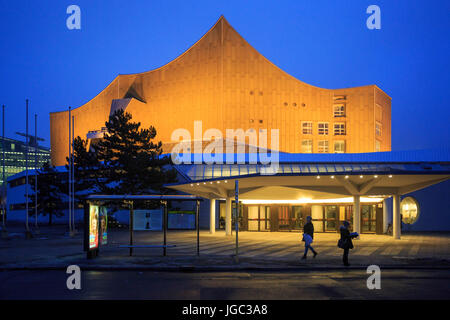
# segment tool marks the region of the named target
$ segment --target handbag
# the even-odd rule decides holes
[[[345,249],[347,242],[346,240],[340,239],[339,238],[337,245],[339,248],[344,249]]]

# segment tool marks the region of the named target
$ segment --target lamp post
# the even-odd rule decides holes
[[[7,185],[5,179],[5,105],[3,105],[2,108],[2,182],[3,180],[2,189],[2,237],[7,237],[8,234],[6,228],[6,195]]]
[[[38,185],[37,181],[38,177],[37,158],[37,149],[38,145],[37,140],[37,114],[35,114],[35,144],[34,148],[35,160],[35,188],[34,192],[35,198],[35,233],[39,234],[38,219],[38,212],[37,208],[38,202]]]
[[[26,144],[25,148],[26,172],[26,184],[25,182],[26,190],[26,197],[25,201],[26,205],[26,238],[29,239],[33,236],[32,235],[29,228],[29,214],[28,209],[29,211],[28,200],[29,193],[28,190],[29,185],[28,187],[29,182],[28,177],[28,148],[29,144],[28,127],[28,105],[29,101],[30,100],[26,99]]]
[[[235,212],[235,229],[236,237],[235,250],[235,254],[234,259],[235,263],[238,263],[239,261],[238,255],[239,251],[238,239],[239,225],[239,181],[237,180],[235,180],[235,203],[236,207]]]
[[[71,170],[72,190],[72,227],[73,231],[72,232],[76,235],[77,231],[75,227],[75,180],[74,159],[74,116],[72,116],[72,124],[71,145],[72,150],[71,155]]]
[[[69,124],[68,139],[69,145],[68,162],[68,197],[69,225],[69,236],[73,236],[72,225],[72,221],[71,214],[72,216],[71,209],[72,211],[71,198],[71,186],[72,188],[71,181],[71,152],[71,108],[69,105]]]

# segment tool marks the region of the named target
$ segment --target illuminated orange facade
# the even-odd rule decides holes
[[[131,113],[135,121],[140,121],[144,127],[155,126],[158,132],[157,139],[168,145],[173,145],[171,138],[172,132],[178,128],[189,129],[193,138],[194,121],[201,120],[203,132],[210,128],[220,129],[225,135],[226,129],[279,129],[279,150],[286,152],[354,152],[391,151],[391,98],[375,85],[341,89],[324,89],[307,84],[291,76],[273,64],[259,53],[236,32],[222,16],[207,33],[182,55],[160,68],[139,74],[119,75],[99,94],[81,107],[71,110],[75,120],[75,136],[87,137],[89,132],[101,130],[113,110],[120,107]],[[53,165],[63,165],[68,152],[68,111],[50,113],[51,133],[51,156]]]

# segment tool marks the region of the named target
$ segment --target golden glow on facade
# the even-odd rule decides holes
[[[279,129],[279,151],[297,153],[304,152],[347,153],[385,151],[391,151],[391,98],[375,85],[341,89],[326,89],[312,86],[293,77],[280,69],[259,53],[221,17],[206,34],[178,58],[157,69],[137,74],[119,75],[99,94],[84,105],[71,111],[75,119],[75,136],[86,138],[89,133],[101,131],[111,112],[120,107],[132,114],[135,121],[140,121],[143,127],[155,126],[158,132],[157,139],[164,143],[164,151],[168,153],[175,142],[171,140],[171,133],[178,128],[185,128],[193,134],[194,121],[201,120],[204,131],[214,128],[224,132],[228,129],[254,129],[257,133],[261,129]],[[68,111],[50,113],[52,164],[64,166],[68,148]],[[300,60],[300,65],[309,62]]]

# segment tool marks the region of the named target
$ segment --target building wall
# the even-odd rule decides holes
[[[448,180],[443,182],[409,194],[402,196],[402,199],[408,196],[412,196],[418,201],[420,209],[419,217],[416,222],[410,225],[403,225],[403,231],[450,231],[450,180]]]
[[[383,130],[380,151],[390,151],[390,114],[391,99],[375,85],[353,88],[332,90],[315,87],[298,80],[281,70],[260,54],[235,31],[222,17],[202,38],[183,54],[163,67],[139,74],[119,75],[106,88],[90,101],[72,111],[75,121],[75,136],[86,138],[87,132],[102,129],[109,117],[112,101],[116,99],[132,98],[125,110],[131,113],[135,121],[140,121],[143,127],[155,126],[158,132],[157,139],[170,144],[173,130],[183,128],[189,130],[194,139],[193,125],[195,120],[202,120],[203,132],[210,128],[218,128],[224,135],[226,129],[253,129],[257,132],[261,129],[279,129],[279,150],[286,152],[301,152],[302,139],[313,139],[313,152],[317,152],[318,140],[328,140],[331,153],[334,140],[346,140],[346,152],[375,152],[375,128],[376,106],[379,105]],[[52,163],[57,166],[63,165],[68,152],[68,111],[50,113]],[[333,118],[333,99],[335,95],[346,95],[346,118]],[[333,122],[346,122],[347,135],[337,137],[333,135]],[[313,121],[313,134],[305,136],[301,134],[301,121]],[[329,134],[321,137],[317,133],[318,121],[329,122]],[[275,148],[269,141],[268,148]]]

